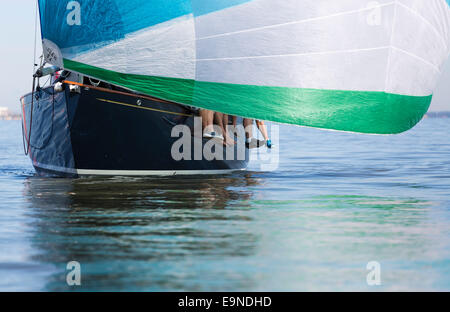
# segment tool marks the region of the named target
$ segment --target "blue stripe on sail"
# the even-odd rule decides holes
[[[191,0],[194,13],[195,16],[198,16],[207,14],[216,11],[220,11],[220,10],[234,6],[248,2],[252,1],[254,0]]]
[[[117,0],[119,14],[121,15],[125,33],[132,33],[139,30],[165,22],[188,14],[192,14],[191,0]]]
[[[95,1],[83,0],[74,1],[68,0],[39,0],[40,8],[42,33],[43,37],[54,42],[62,49],[78,46],[82,46],[96,44],[100,44],[104,42],[112,42],[122,38],[126,35],[124,25],[116,3],[118,1],[110,0]],[[80,17],[81,25],[74,24],[69,26],[68,20],[72,15],[74,11],[73,6],[68,6],[71,2],[74,4],[78,3],[80,6]]]
[[[40,8],[42,33],[43,37],[54,42],[62,49],[70,49],[74,53],[97,48],[121,39],[127,34],[192,13],[191,0],[104,0],[100,1],[94,0],[80,0],[76,1],[70,0],[39,0]],[[80,7],[81,25],[68,25],[68,16],[74,11],[72,3],[78,3]]]
[[[202,15],[244,3],[253,0],[104,0],[100,1],[92,0],[80,0],[76,1],[70,0],[39,0],[41,16],[42,33],[44,38],[52,41],[67,52],[77,54],[85,51],[92,50],[122,39],[128,34],[183,16],[190,14],[197,16]],[[81,25],[68,25],[67,20],[70,13],[73,18],[73,3],[80,5]]]

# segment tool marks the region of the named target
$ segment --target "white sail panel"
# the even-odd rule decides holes
[[[141,75],[169,77],[187,79],[195,79],[196,57],[195,34],[194,19],[192,15],[188,15],[164,23],[141,30],[135,33],[129,34],[123,39],[110,45],[72,57],[75,61],[117,72]],[[130,58],[130,50],[132,51],[134,57]]]

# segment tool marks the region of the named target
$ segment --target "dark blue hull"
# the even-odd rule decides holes
[[[237,148],[233,148],[234,157],[229,160],[208,160],[203,157],[201,160],[175,160],[172,156],[173,145],[179,138],[172,138],[172,129],[177,125],[187,125],[194,134],[194,122],[195,112],[184,106],[126,92],[88,86],[80,86],[78,92],[71,92],[67,84],[63,92],[55,93],[52,86],[34,93],[34,100],[32,105],[32,95],[28,94],[22,98],[25,146],[29,148],[29,155],[38,174],[75,177],[82,175],[165,175],[188,174],[217,174],[246,169],[248,163],[249,155],[247,148],[242,158],[242,151],[238,156]],[[203,148],[208,141],[192,135],[192,149]]]

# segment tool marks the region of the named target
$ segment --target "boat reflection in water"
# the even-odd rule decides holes
[[[43,264],[55,264],[56,272],[48,281],[46,290],[69,290],[66,281],[66,264],[70,261],[81,262],[83,289],[125,290],[198,289],[206,287],[218,276],[208,276],[208,267],[199,267],[205,258],[225,259],[246,257],[253,254],[259,237],[247,230],[247,223],[252,220],[245,211],[250,205],[245,203],[252,198],[251,186],[257,185],[258,181],[249,172],[217,177],[135,178],[114,178],[108,179],[88,178],[75,180],[30,178],[25,183],[25,196],[31,205],[35,220],[33,227],[33,245],[40,252],[32,259]],[[224,266],[220,274],[222,280],[234,281],[233,270]],[[198,274],[211,279],[208,283],[202,282]],[[244,282],[239,279],[239,283],[252,284],[251,278]]]
[[[53,264],[54,270],[44,280],[42,290],[121,291],[294,291],[371,290],[366,281],[368,262],[377,261],[382,264],[382,286],[378,290],[407,290],[444,289],[448,282],[445,276],[447,243],[441,238],[448,228],[442,218],[442,211],[430,200],[391,195],[379,196],[364,195],[341,189],[337,185],[335,194],[329,194],[327,189],[321,189],[325,179],[302,190],[300,178],[296,183],[283,184],[276,173],[241,173],[226,176],[214,177],[138,178],[84,179],[72,180],[29,178],[25,183],[26,213],[32,221],[28,223],[32,248],[36,251],[30,261],[46,267]],[[69,261],[79,261],[82,269],[82,287],[72,288],[66,285],[66,266]]]

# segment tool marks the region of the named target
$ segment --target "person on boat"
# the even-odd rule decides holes
[[[224,141],[225,145],[234,145],[235,143],[234,139],[231,138],[228,132],[229,116],[225,114],[217,112],[215,114],[215,119],[216,123],[221,129],[222,135],[223,133]]]
[[[228,115],[222,113],[211,111],[212,110],[200,109],[200,115],[202,118],[203,133],[203,137],[208,138],[216,138],[224,141],[224,145],[231,145],[235,144],[234,140],[230,137],[227,131],[226,132],[228,121]],[[215,131],[214,124],[220,128],[220,133]]]
[[[265,140],[266,144],[269,149],[272,148],[272,143],[269,137],[266,125],[265,125],[264,121],[256,120],[257,127],[262,134]]]
[[[208,138],[215,138],[219,135],[215,132],[214,127],[214,112],[210,110],[204,109],[200,109],[199,114],[202,119],[203,137]]]
[[[267,127],[263,121],[256,120],[256,124],[259,131],[260,131],[264,138],[266,146],[270,149],[273,146],[271,141],[268,135]],[[245,127],[246,131],[246,141],[247,145],[252,143],[253,133],[252,128],[254,120],[252,119],[247,119],[247,118],[243,120],[244,129]]]

